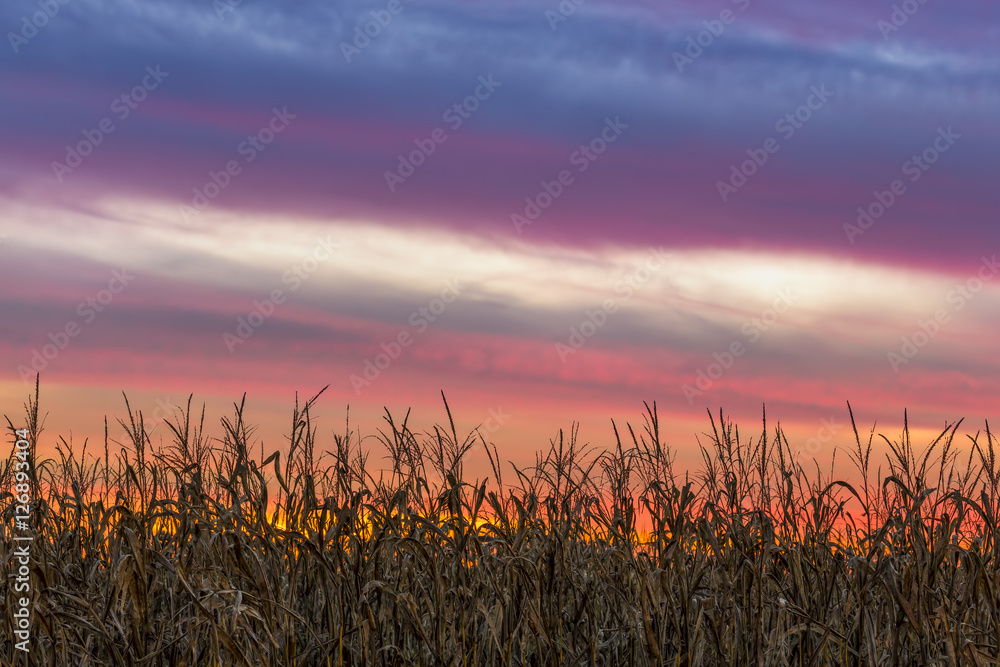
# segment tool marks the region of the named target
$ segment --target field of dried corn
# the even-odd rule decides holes
[[[171,444],[154,446],[142,414],[126,404],[126,442],[107,439],[99,453],[59,438],[57,457],[33,462],[32,648],[27,655],[13,647],[13,587],[2,588],[0,665],[118,666],[169,665],[1000,665],[1000,548],[997,541],[1000,472],[990,429],[960,438],[956,423],[923,447],[911,444],[907,427],[897,441],[854,429],[852,446],[841,449],[854,462],[853,484],[834,479],[813,461],[802,467],[780,427],[763,423],[759,436],[745,439],[723,414],[709,416],[700,470],[675,471],[673,451],[662,443],[656,407],[646,406],[643,426],[614,428],[610,448],[580,446],[573,429],[556,437],[529,468],[517,469],[476,432],[460,438],[445,401],[446,424],[419,434],[387,412],[377,440],[390,457],[380,473],[350,426],[325,445],[316,438],[315,397],[294,407],[287,449],[264,458],[240,402],[212,438],[190,400],[169,423]],[[0,505],[4,516],[0,553],[10,572],[13,468],[9,460],[0,476]],[[6,418],[10,430],[26,428],[36,444],[41,430],[37,387],[22,416]],[[484,479],[467,479],[462,458],[476,445],[489,452],[493,472]]]

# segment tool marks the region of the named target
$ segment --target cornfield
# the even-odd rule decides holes
[[[923,448],[911,443],[906,423],[898,440],[858,432],[852,411],[853,441],[844,451],[857,471],[841,481],[814,461],[802,463],[780,427],[763,421],[758,437],[745,438],[723,413],[710,414],[698,470],[675,470],[675,451],[662,442],[656,405],[646,405],[641,426],[613,426],[609,447],[581,445],[576,428],[558,434],[524,469],[512,465],[477,430],[459,437],[446,401],[444,424],[421,433],[387,412],[375,438],[388,457],[377,469],[369,459],[372,449],[348,425],[323,448],[314,416],[317,395],[294,406],[286,449],[264,457],[240,401],[211,438],[190,398],[169,423],[169,442],[154,447],[148,422],[125,399],[124,442],[106,438],[101,453],[59,438],[54,458],[34,459],[32,469],[32,640],[28,653],[14,649],[14,587],[2,589],[0,665],[191,665],[1000,665],[1000,550],[997,539],[1000,473],[990,429],[960,438],[956,422]],[[13,457],[0,474],[3,561],[10,570],[13,553]],[[36,448],[41,429],[37,385],[23,419],[6,418],[11,434],[26,428]],[[469,480],[462,462],[474,446],[486,448],[492,473]]]

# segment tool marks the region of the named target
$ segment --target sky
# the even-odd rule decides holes
[[[325,431],[341,430],[346,416],[366,434],[376,433],[384,407],[424,428],[444,419],[443,391],[462,430],[478,427],[512,461],[527,463],[559,430],[579,421],[582,439],[600,448],[611,444],[611,421],[640,423],[644,401],[656,402],[668,441],[685,464],[698,462],[697,439],[721,407],[749,432],[759,430],[763,410],[821,459],[849,441],[848,400],[864,430],[876,422],[890,435],[898,433],[904,409],[922,434],[964,417],[973,432],[992,416],[1000,394],[996,332],[1000,317],[1000,171],[1000,5],[992,2],[725,0],[712,1],[394,0],[277,3],[260,0],[9,0],[0,7],[0,408],[15,417],[40,372],[49,447],[57,436],[102,440],[104,420],[124,417],[123,391],[154,425],[190,394],[209,405],[210,429],[244,391],[265,448],[280,447],[294,401],[330,385],[317,406]]]

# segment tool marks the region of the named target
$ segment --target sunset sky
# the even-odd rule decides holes
[[[422,428],[445,418],[440,392],[445,391],[461,430],[478,425],[511,461],[525,462],[559,429],[579,420],[582,438],[602,448],[611,442],[611,419],[639,422],[643,401],[656,401],[669,439],[685,462],[698,460],[695,436],[709,427],[705,410],[724,408],[749,432],[759,432],[761,406],[801,442],[816,437],[826,450],[848,442],[847,400],[866,431],[876,419],[888,434],[898,433],[904,408],[923,433],[965,416],[972,431],[998,415],[1000,295],[1000,5],[994,2],[726,0],[715,1],[393,0],[276,3],[259,0],[11,0],[0,5],[0,410],[16,417],[39,370],[50,446],[58,435],[103,438],[103,418],[124,416],[123,390],[148,416],[193,394],[209,404],[209,428],[244,391],[266,449],[280,446],[294,399],[330,386],[320,403],[321,435],[342,428],[347,408],[364,434],[374,433],[384,405]]]

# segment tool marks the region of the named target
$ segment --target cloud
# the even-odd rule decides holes
[[[8,196],[21,199],[29,192],[82,207],[102,198],[142,198],[179,205],[238,153],[240,143],[264,126],[274,106],[289,108],[298,118],[214,204],[235,211],[373,217],[399,225],[430,225],[503,236],[511,213],[565,166],[572,152],[595,136],[607,115],[620,116],[633,128],[532,231],[537,239],[587,246],[614,240],[637,244],[654,234],[677,245],[791,248],[899,262],[961,262],[961,250],[939,235],[941,217],[951,211],[961,232],[999,241],[990,220],[998,198],[985,176],[998,147],[991,122],[1000,101],[996,58],[961,39],[987,8],[978,4],[949,13],[926,6],[890,45],[874,30],[872,10],[849,20],[845,11],[820,43],[802,38],[803,11],[790,4],[752,7],[682,75],[670,57],[699,26],[704,10],[690,3],[674,3],[668,12],[637,5],[584,7],[554,33],[544,19],[545,2],[514,5],[410,4],[350,65],[336,46],[370,17],[370,2],[306,3],[294,11],[245,3],[220,20],[208,4],[191,2],[130,4],[75,0],[20,55],[5,60],[0,77],[19,97],[0,111],[8,138],[4,157]],[[885,186],[906,159],[924,146],[943,122],[973,138],[947,157],[892,215],[908,231],[854,249],[841,242],[842,226],[876,189]],[[796,109],[814,85],[828,85],[836,96],[731,203],[718,202],[716,183],[775,131],[775,122]],[[492,73],[505,83],[396,194],[386,188],[384,174],[438,126],[445,110],[471,93],[478,76]],[[111,101],[137,84],[147,64],[162,66],[171,76],[63,183],[56,183],[51,164],[110,112]],[[33,4],[7,4],[0,21],[13,26]],[[935,21],[947,28],[935,42],[920,26]]]
[[[884,360],[1000,242],[995,222],[1000,62],[993,49],[997,7],[993,3],[926,4],[886,40],[876,25],[888,8],[855,0],[837,5],[754,2],[682,72],[673,59],[723,9],[688,0],[663,3],[589,0],[553,32],[545,14],[556,2],[411,2],[347,62],[343,48],[383,5],[366,1],[240,4],[220,17],[208,2],[70,0],[23,48],[0,57],[0,83],[9,96],[0,108],[1,281],[27,287],[3,295],[2,353],[8,378],[119,266],[137,266],[138,279],[46,370],[55,382],[208,386],[228,393],[248,386],[278,392],[332,383],[338,399],[357,399],[347,379],[454,276],[467,281],[460,300],[387,371],[375,395],[404,400],[445,387],[481,398],[488,388],[548,404],[618,405],[660,395],[688,410],[680,388],[731,344],[788,282],[804,296],[701,400],[755,412],[763,396],[799,417],[841,405],[843,398],[923,407],[937,416],[950,409],[985,410],[996,393],[992,314],[1000,305],[992,284],[896,376]],[[653,245],[679,255],[564,364],[555,349]],[[231,355],[221,337],[282,281],[282,274],[327,234],[346,245]],[[963,135],[853,244],[844,232],[945,126]],[[574,181],[519,235],[510,219],[569,168]],[[384,177],[440,127],[448,138],[393,192]],[[780,146],[726,202],[717,188],[772,136]],[[571,156],[599,136],[608,118],[620,118],[629,128],[581,172]],[[115,126],[61,182],[52,169],[107,117]],[[786,138],[776,126],[805,103],[816,85],[831,90],[833,98]],[[453,130],[444,113],[470,96],[485,75],[503,83]],[[295,119],[251,160],[239,148],[285,107]],[[241,169],[190,222],[180,211],[235,159]],[[149,66],[170,74],[122,119],[114,102],[141,84]],[[0,6],[0,28],[16,32],[38,4],[19,0]]]

